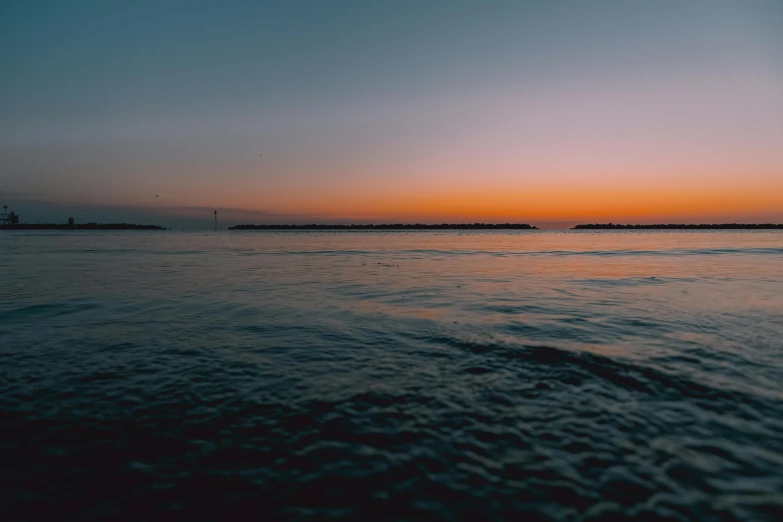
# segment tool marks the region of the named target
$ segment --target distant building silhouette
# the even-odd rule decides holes
[[[13,211],[8,212],[8,206],[4,204],[3,208],[3,212],[0,216],[0,225],[14,225],[19,224],[19,215],[14,213]]]
[[[53,223],[37,224],[21,224],[19,215],[12,211],[8,211],[8,206],[4,204],[2,213],[0,213],[0,229],[5,230],[165,230],[165,228],[154,225],[140,225],[124,223],[110,223],[102,224],[96,223],[76,224],[74,218],[69,217],[66,224],[61,223],[57,224]]]

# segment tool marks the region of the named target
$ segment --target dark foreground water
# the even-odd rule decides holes
[[[783,232],[435,232],[7,233],[0,235],[0,520],[275,520],[604,520],[783,520]]]

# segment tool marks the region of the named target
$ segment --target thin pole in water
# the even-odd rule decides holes
[[[217,210],[215,210],[214,213],[214,229],[216,232],[218,228],[217,223]]]

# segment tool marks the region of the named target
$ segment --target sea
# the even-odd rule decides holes
[[[444,521],[493,520],[783,520],[783,231],[532,231],[276,231],[158,232],[132,231],[0,232],[0,518],[4,520],[428,520]]]

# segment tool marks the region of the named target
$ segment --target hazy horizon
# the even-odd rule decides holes
[[[336,217],[326,215],[290,214],[277,214],[249,209],[242,209],[199,207],[148,207],[85,205],[0,197],[1,202],[11,201],[9,208],[22,216],[22,222],[35,224],[52,223],[65,223],[70,216],[78,223],[98,222],[103,223],[129,223],[159,225],[167,228],[190,230],[211,230],[214,226],[213,211],[218,210],[219,229],[241,224],[361,224],[416,223],[429,224],[452,223],[526,223],[545,230],[556,230],[569,229],[578,224],[595,223],[649,224],[672,223],[692,224],[737,223],[776,223],[780,221],[774,213],[733,216],[650,216],[640,219],[629,218],[609,219],[576,219],[548,220],[519,218],[502,220],[492,216],[474,216],[469,219],[459,215],[447,216],[437,219],[427,216],[384,217],[374,216]]]
[[[211,228],[212,209],[219,210],[222,226],[241,223],[525,222],[544,228],[563,228],[586,222],[646,223],[783,222],[783,2],[758,0],[743,2],[720,0],[622,2],[599,0],[588,3],[497,1],[405,2],[206,2],[19,2],[0,5],[0,53],[5,75],[0,87],[0,200],[30,222],[134,221],[178,228]]]

